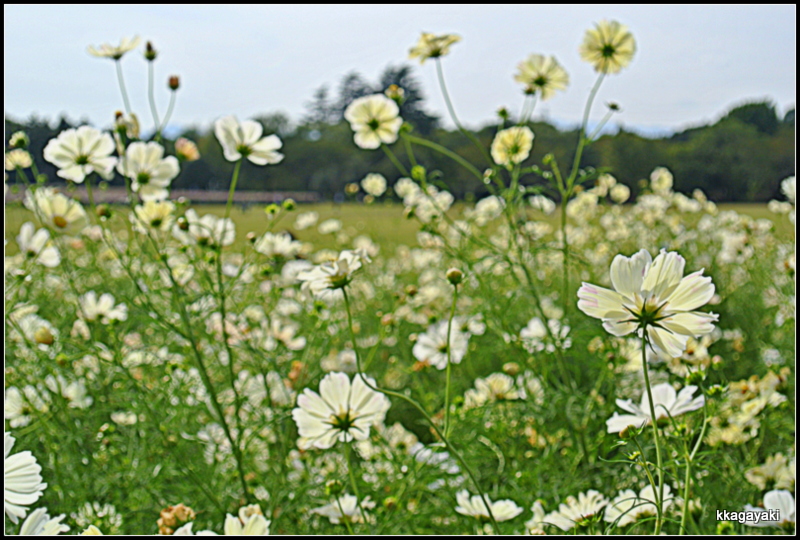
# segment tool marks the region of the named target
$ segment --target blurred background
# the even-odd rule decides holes
[[[571,161],[583,107],[596,74],[577,54],[585,31],[601,19],[618,20],[633,31],[638,49],[632,65],[603,82],[590,119],[599,122],[611,100],[622,108],[581,160],[584,166],[605,167],[635,191],[655,166],[666,166],[674,173],[677,192],[700,188],[718,202],[762,202],[778,196],[781,179],[794,174],[796,67],[796,6],[459,6],[207,6],[4,6],[4,102],[6,139],[20,128],[31,136],[31,151],[40,169],[55,180],[55,170],[40,158],[43,146],[61,130],[85,123],[108,129],[122,103],[112,60],[90,57],[87,45],[118,44],[122,37],[141,36],[142,45],[121,59],[131,102],[146,135],[153,124],[147,101],[147,64],[142,55],[145,41],[151,41],[159,55],[155,63],[156,100],[162,115],[169,101],[168,76],[179,75],[181,81],[175,112],[165,133],[171,141],[182,135],[197,142],[202,158],[186,165],[172,187],[187,190],[225,190],[231,170],[210,130],[215,119],[228,114],[255,119],[283,139],[285,160],[277,167],[244,166],[238,187],[244,191],[307,194],[308,200],[330,200],[341,195],[345,185],[375,171],[385,174],[391,186],[398,174],[381,151],[358,151],[341,113],[352,100],[399,84],[407,96],[400,113],[417,133],[445,145],[478,164],[479,156],[449,120],[431,60],[423,65],[407,59],[421,32],[454,33],[463,37],[443,60],[448,87],[461,120],[489,145],[498,125],[497,109],[506,107],[514,119],[522,105],[522,86],[513,80],[517,64],[532,53],[555,55],[571,76],[568,90],[537,106],[532,125],[537,141],[529,163],[540,163],[545,152],[552,152],[563,164]],[[442,179],[458,198],[482,197],[485,187],[450,162],[420,150],[421,160],[431,169],[442,170]]]

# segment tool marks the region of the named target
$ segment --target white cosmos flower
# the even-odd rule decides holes
[[[630,197],[630,190],[627,185],[618,183],[609,190],[609,194],[612,200],[617,203],[621,204],[627,201]]]
[[[124,304],[115,305],[115,298],[109,293],[104,293],[98,299],[97,295],[94,291],[91,291],[80,297],[80,314],[83,319],[88,322],[92,322],[100,320],[103,324],[108,324],[113,321],[123,321],[127,319],[127,306]]]
[[[297,279],[303,283],[303,287],[310,290],[315,297],[325,300],[334,300],[342,297],[341,289],[352,281],[354,273],[361,268],[363,260],[369,262],[370,258],[364,252],[358,251],[343,250],[339,255],[336,261],[327,262],[297,274]]]
[[[710,333],[714,328],[713,324],[718,318],[716,314],[693,311],[710,301],[716,290],[709,277],[704,277],[702,270],[683,277],[685,261],[678,253],[662,251],[654,261],[646,250],[642,250],[629,258],[618,254],[613,260],[610,271],[614,291],[584,282],[578,292],[578,308],[589,316],[601,319],[606,330],[615,336],[623,336],[645,327],[650,345],[672,357],[677,357],[682,354],[690,337],[697,337]]]
[[[595,71],[608,74],[617,73],[630,63],[636,51],[636,44],[633,36],[625,26],[616,21],[608,21],[604,20],[595,25],[594,29],[588,29],[579,50],[582,59],[594,65]]]
[[[387,186],[386,178],[383,175],[375,173],[366,174],[366,176],[360,183],[362,188],[366,193],[375,197],[379,197],[385,193]]]
[[[588,492],[579,494],[577,499],[573,496],[567,497],[566,502],[559,505],[559,510],[548,514],[544,518],[544,522],[558,527],[564,531],[568,531],[577,525],[595,516],[608,504],[608,500],[600,493],[594,490],[589,490]]]
[[[294,228],[299,231],[300,230],[304,230],[315,225],[318,221],[320,215],[316,212],[312,211],[298,214],[298,215],[295,221]]]
[[[350,124],[354,133],[354,141],[357,146],[363,149],[376,149],[380,147],[381,143],[390,144],[397,140],[399,130],[403,122],[399,115],[399,108],[396,102],[380,93],[355,99],[345,110],[344,117]]]
[[[271,521],[265,519],[263,515],[257,514],[253,514],[243,520],[233,515],[227,514],[224,526],[224,535],[269,535],[269,528]]]
[[[128,146],[125,156],[121,158],[117,166],[118,173],[132,180],[131,189],[138,194],[143,201],[162,200],[168,196],[168,188],[171,182],[179,173],[178,159],[171,155],[164,158],[164,148],[156,142],[134,142]]]
[[[302,248],[302,243],[295,241],[287,232],[277,233],[267,232],[255,242],[254,249],[258,252],[270,257],[276,257],[291,258],[296,256]]]
[[[232,244],[235,239],[235,223],[229,218],[221,218],[212,214],[206,214],[201,219],[193,209],[188,209],[184,216],[185,220],[177,222],[173,227],[173,235],[185,244],[198,244],[202,246],[213,246],[218,245],[227,246]]]
[[[63,532],[67,532],[71,528],[67,525],[60,522],[65,518],[64,514],[51,518],[47,512],[47,508],[36,508],[25,520],[20,529],[19,535],[48,535],[46,536],[58,535]]]
[[[135,216],[131,216],[134,224],[136,225],[139,232],[146,233],[147,228],[163,231],[169,231],[174,220],[173,213],[176,207],[172,202],[163,200],[145,200],[144,203],[135,207]]]
[[[425,362],[441,371],[447,367],[448,335],[448,320],[442,320],[429,327],[425,334],[420,335],[412,350],[413,354],[418,361]],[[468,347],[469,334],[462,332],[454,320],[450,333],[449,346],[451,350],[450,361],[454,364],[460,363],[466,354]]]
[[[652,486],[648,485],[640,491],[639,496],[632,490],[628,489],[621,492],[607,505],[603,519],[617,527],[624,527],[644,517],[656,516],[657,512],[655,493]],[[665,484],[663,493],[664,499],[662,507],[665,512],[675,501],[670,486]]]
[[[284,155],[276,151],[282,147],[282,143],[277,135],[272,135],[262,138],[263,128],[260,123],[249,120],[240,123],[236,117],[232,115],[219,119],[215,124],[215,134],[223,149],[225,159],[234,162],[245,157],[256,165],[276,164],[283,160]]]
[[[762,527],[794,527],[796,520],[796,504],[792,492],[785,490],[773,490],[766,493],[763,498],[764,508],[754,507],[750,505],[746,505],[744,511],[749,512],[762,513],[771,510],[778,510],[780,517],[780,521],[776,521],[763,519],[757,522],[753,521],[746,522],[747,526]]]
[[[547,215],[551,214],[556,208],[556,203],[547,197],[542,195],[535,195],[529,198],[529,202],[533,208],[539,210],[543,213]]]
[[[96,57],[111,58],[118,61],[124,54],[136,48],[140,42],[140,36],[135,36],[132,38],[123,37],[118,47],[110,44],[103,44],[98,47],[88,46],[87,49],[88,53]]]
[[[41,187],[32,192],[29,188],[26,192],[24,204],[30,210],[46,225],[60,232],[73,232],[83,227],[87,221],[87,215],[81,203],[62,194],[49,187]]]
[[[5,156],[5,170],[12,171],[18,168],[22,169],[26,169],[31,167],[33,163],[31,156],[25,149],[17,148],[8,152]]]
[[[76,129],[69,129],[60,133],[57,138],[51,139],[43,150],[43,157],[58,168],[57,176],[81,184],[87,176],[93,172],[108,180],[113,177],[113,169],[118,160],[110,155],[115,149],[114,141],[110,135],[88,126],[82,126]]]
[[[704,396],[693,397],[697,387],[690,385],[683,388],[679,393],[668,383],[663,383],[652,387],[653,403],[657,421],[674,417],[702,408],[704,403]],[[640,428],[650,423],[651,419],[649,400],[647,392],[644,392],[640,405],[635,405],[630,399],[626,400],[617,399],[616,402],[618,406],[630,414],[620,415],[616,413],[606,422],[609,434],[619,432],[628,426],[633,425]]]
[[[470,496],[468,490],[462,490],[457,493],[456,498],[458,504],[455,510],[460,514],[473,517],[484,520],[489,520],[490,518],[487,506],[481,495]],[[522,513],[524,510],[511,500],[507,499],[493,502],[487,497],[492,514],[496,521],[509,521]]]
[[[499,131],[494,138],[491,148],[491,154],[493,159],[498,165],[505,166],[512,166],[521,162],[528,158],[533,143],[534,135],[532,131],[527,127],[516,126]]]
[[[27,513],[27,507],[35,503],[41,496],[48,484],[42,483],[42,478],[40,474],[41,468],[30,451],[25,451],[9,456],[16,440],[9,432],[4,432],[4,495],[5,513],[12,522],[16,524],[19,518],[24,518]]]
[[[370,500],[369,496],[362,500],[359,508],[358,500],[354,495],[344,494],[332,503],[318,508],[312,509],[311,513],[317,514],[329,518],[330,522],[334,524],[339,524],[344,522],[353,523],[363,523],[371,517],[367,513],[366,517],[361,509],[371,509],[375,507],[375,503]]]
[[[362,379],[360,374],[355,376],[352,383],[346,373],[334,372],[326,375],[320,383],[319,394],[307,388],[297,399],[298,407],[291,412],[304,446],[325,449],[332,447],[336,441],[347,442],[354,440],[365,440],[369,435],[370,427],[382,423],[390,406],[389,400],[382,394],[371,390]],[[367,378],[371,385],[376,385],[373,379]]]
[[[60,262],[60,254],[57,247],[53,245],[49,245],[50,234],[48,230],[44,229],[40,229],[34,232],[35,228],[32,223],[26,222],[21,226],[19,235],[17,237],[17,242],[21,253],[25,254],[28,258],[33,259],[44,266],[52,268],[57,266]]]
[[[446,34],[438,35],[423,32],[416,45],[409,50],[409,58],[419,58],[422,65],[427,58],[437,58],[448,54],[451,45],[460,41],[460,36],[453,34]]]
[[[553,96],[557,90],[565,90],[569,82],[569,76],[563,68],[557,61],[554,56],[547,57],[539,54],[532,54],[517,66],[519,71],[515,77],[516,81],[525,84],[525,93],[530,94],[538,93],[542,102]]]

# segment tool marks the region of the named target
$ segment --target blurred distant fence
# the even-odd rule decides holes
[[[290,198],[299,203],[311,203],[320,201],[320,196],[317,192],[261,191],[236,191],[234,195],[234,204],[243,205],[261,204],[279,202]],[[229,195],[229,191],[187,190],[172,190],[169,197],[172,201],[183,197],[196,204],[226,204]],[[117,187],[111,187],[103,190],[94,187],[93,192],[96,203],[117,204],[127,204],[127,194],[125,188]],[[60,190],[85,203],[89,201],[85,187],[77,187],[73,190]],[[16,202],[24,199],[25,189],[21,188],[18,193],[9,193],[5,199],[9,202]]]

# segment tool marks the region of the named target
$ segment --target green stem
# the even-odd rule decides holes
[[[703,441],[708,424],[707,402],[704,398],[703,407],[703,412],[704,418],[700,434],[691,453],[688,453],[688,447],[684,447],[687,452],[687,457],[684,492],[684,501],[679,534],[683,535],[686,534],[686,526],[689,510],[689,502],[691,475],[691,467],[694,459]]]
[[[445,147],[431,141],[406,134],[403,134],[403,138],[412,143],[427,147],[432,149],[452,159],[464,167],[481,181],[484,179],[484,175],[475,167],[459,155]]]
[[[474,134],[465,129],[457,117],[446,86],[441,63],[441,60],[438,56],[435,60],[437,70],[437,74],[440,86],[451,118],[457,127],[479,150],[490,165],[493,165],[493,161],[486,150]]]
[[[448,436],[451,425],[450,422],[450,399],[451,377],[451,349],[452,327],[456,309],[456,304],[458,296],[458,285],[454,283],[454,292],[450,315],[447,328],[447,354],[446,377],[445,410],[444,435]]]
[[[161,126],[158,115],[157,110],[154,93],[154,61],[148,61],[148,97],[154,124],[156,131],[154,137],[155,141],[160,141],[161,137]]]
[[[452,444],[421,405],[413,399],[401,393],[386,389],[381,388],[371,383],[366,377],[362,369],[360,357],[356,343],[348,294],[346,288],[342,288],[345,304],[348,322],[348,326],[357,363],[358,373],[367,387],[376,392],[403,400],[413,406],[425,419],[437,435],[444,443],[446,447],[455,457],[459,463],[464,469],[480,495],[486,507],[495,532],[496,534],[500,534],[500,529],[495,519],[488,499],[478,483],[474,474],[462,456],[455,448]]]
[[[127,92],[125,85],[123,74],[119,58],[115,62],[117,75],[120,88],[126,112],[129,116],[131,113],[131,109]]]
[[[646,390],[648,397],[654,439],[656,450],[658,475],[659,483],[656,498],[657,515],[656,520],[655,535],[660,534],[663,521],[663,468],[657,422],[647,364],[647,329],[646,326],[641,329],[642,333],[642,356],[643,370]]]
[[[385,153],[389,158],[397,169],[405,176],[410,176],[408,171],[390,149],[383,143],[381,143],[381,147]]]
[[[170,99],[167,111],[164,118],[162,123],[159,128],[159,132],[166,128],[171,117],[173,112],[176,99],[176,91],[172,91],[170,95]]]

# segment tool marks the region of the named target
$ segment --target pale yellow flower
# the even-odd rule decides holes
[[[141,41],[138,35],[132,38],[122,38],[119,46],[114,46],[110,44],[103,44],[98,47],[90,46],[87,47],[87,51],[94,56],[104,58],[111,58],[118,61],[123,55],[137,47]]]
[[[534,133],[527,127],[521,127],[517,126],[506,129],[497,133],[491,147],[491,154],[493,159],[498,165],[507,166],[512,166],[521,162],[528,158],[533,143]]]
[[[448,54],[451,45],[461,40],[460,36],[453,34],[446,34],[438,35],[423,32],[419,40],[415,46],[410,49],[409,54],[410,59],[419,57],[421,65],[427,58],[436,58]]]
[[[516,81],[525,85],[525,94],[538,94],[542,101],[549,99],[559,90],[565,90],[569,82],[569,76],[563,68],[557,61],[554,56],[547,57],[539,54],[532,54],[518,65],[519,72],[515,77]]]
[[[587,30],[582,44],[579,50],[582,59],[592,64],[597,72],[609,74],[618,72],[630,63],[636,51],[636,44],[633,36],[625,26],[616,21],[608,21],[604,20],[595,25],[594,29]]]

